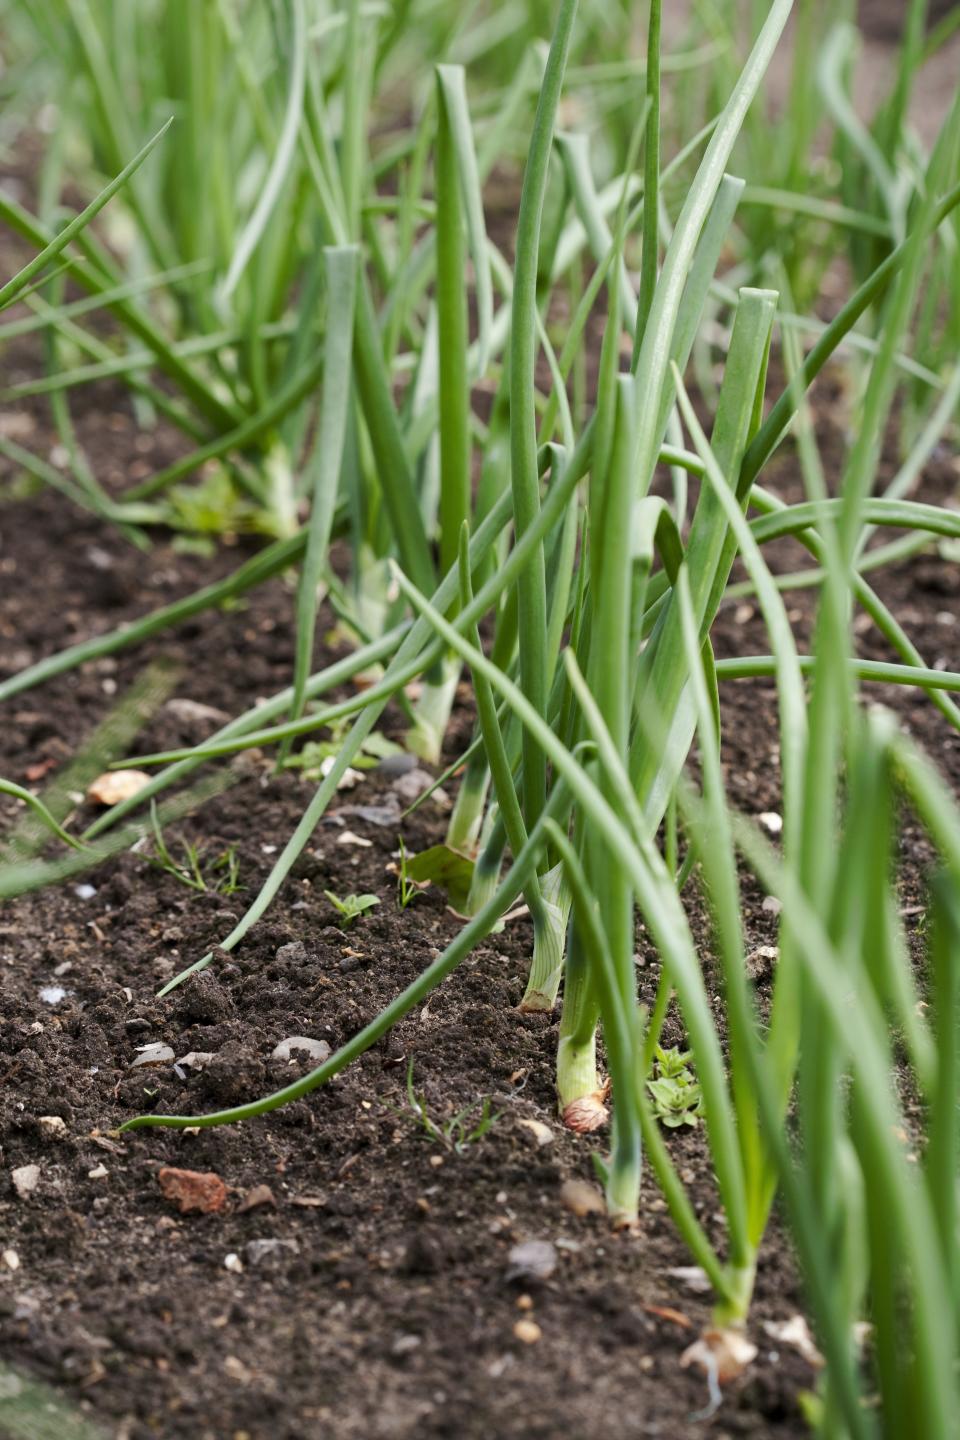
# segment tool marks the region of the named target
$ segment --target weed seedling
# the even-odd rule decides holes
[[[684,1125],[696,1126],[702,1110],[702,1092],[688,1064],[692,1057],[691,1052],[680,1051],[676,1046],[666,1051],[657,1045],[655,1053],[656,1077],[646,1082],[652,1099],[654,1115],[668,1128],[678,1128]]]
[[[172,854],[166,842],[158,816],[155,802],[151,802],[151,817],[156,853],[149,858],[152,865],[170,875],[193,891],[230,895],[242,888],[239,879],[239,863],[234,846],[230,846],[212,861],[205,864],[200,846],[183,841],[183,859],[179,861]]]
[[[492,1110],[490,1097],[484,1097],[468,1105],[448,1119],[438,1124],[429,1114],[424,1096],[415,1090],[413,1076],[413,1059],[411,1058],[407,1069],[406,1087],[408,1110],[397,1112],[412,1119],[432,1142],[439,1143],[461,1155],[470,1145],[479,1141],[487,1134],[501,1114]]]
[[[342,928],[346,928],[352,924],[355,919],[365,912],[380,904],[379,896],[371,894],[349,894],[341,898],[329,890],[325,890],[324,894],[341,916],[339,923]]]
[[[284,763],[286,767],[300,769],[305,780],[316,782],[323,778],[341,750],[349,725],[348,719],[329,724],[330,739],[308,741],[298,750],[285,757]],[[374,768],[384,757],[401,753],[401,748],[377,731],[372,731],[362,742],[358,753],[351,761],[351,768],[361,770]]]
[[[410,905],[422,894],[424,886],[412,879],[408,871],[408,856],[403,839],[399,837],[398,893],[398,900],[399,906],[403,911]]]

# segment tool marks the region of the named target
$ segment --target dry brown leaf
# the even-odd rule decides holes
[[[49,771],[55,768],[57,761],[51,758],[47,758],[30,765],[25,772],[25,777],[29,783],[33,783],[42,779],[47,775]]]
[[[692,1322],[686,1315],[672,1307],[645,1303],[642,1307],[645,1312],[649,1313],[686,1329],[692,1328]]]

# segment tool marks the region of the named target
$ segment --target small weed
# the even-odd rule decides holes
[[[678,1128],[683,1125],[696,1126],[702,1111],[702,1092],[688,1064],[692,1057],[691,1052],[682,1052],[676,1046],[666,1051],[657,1045],[655,1055],[656,1077],[647,1081],[647,1087],[652,1098],[654,1114],[667,1128]]]
[[[284,762],[285,767],[300,769],[307,780],[318,781],[326,774],[330,764],[339,753],[349,728],[349,718],[328,725],[330,738],[317,741],[308,741],[301,748],[287,756]],[[391,741],[377,731],[372,731],[362,742],[358,754],[350,760],[352,768],[361,770],[375,767],[383,759],[391,755],[402,753],[402,747]]]
[[[245,497],[238,495],[227,471],[221,467],[214,470],[202,481],[171,487],[164,505],[164,518],[169,527],[180,534],[180,551],[189,549],[190,543],[202,542],[227,531],[241,532],[269,530],[269,516],[252,505]]]
[[[373,894],[349,894],[341,898],[336,893],[325,889],[324,894],[338,912],[341,918],[339,922],[342,928],[347,928],[360,915],[381,903],[379,897]]]
[[[234,845],[229,847],[211,861],[205,861],[200,847],[187,841],[183,842],[182,860],[177,860],[168,847],[158,816],[155,801],[151,805],[151,817],[156,853],[148,858],[151,864],[172,876],[193,891],[230,895],[242,888],[239,878],[239,862]]]
[[[413,1075],[413,1058],[408,1065],[406,1081],[407,1108],[401,1109],[391,1106],[386,1107],[402,1118],[412,1120],[423,1132],[430,1141],[441,1144],[458,1155],[485,1136],[500,1117],[500,1112],[493,1112],[490,1097],[484,1097],[468,1105],[440,1124],[430,1116],[424,1096],[415,1090]]]
[[[408,856],[403,839],[399,836],[399,865],[397,870],[398,882],[398,900],[399,906],[403,911],[410,905],[423,893],[424,885],[416,881],[408,874]]]

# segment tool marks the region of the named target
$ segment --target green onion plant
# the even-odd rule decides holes
[[[711,1282],[717,1326],[747,1325],[760,1250],[778,1197],[791,1228],[826,1369],[809,1416],[831,1438],[952,1434],[958,1376],[956,887],[960,879],[960,810],[931,763],[866,688],[875,681],[923,690],[947,726],[960,729],[960,674],[930,665],[874,586],[878,571],[960,535],[955,509],[911,498],[924,464],[955,423],[960,96],[927,149],[911,132],[908,106],[925,56],[946,34],[924,32],[925,5],[911,0],[891,94],[868,125],[851,111],[849,29],[820,34],[816,0],[752,5],[745,49],[742,5],[696,4],[677,56],[663,48],[667,11],[650,0],[642,64],[622,59],[629,9],[556,0],[548,53],[526,52],[504,87],[488,74],[504,40],[495,13],[450,28],[407,7],[182,7],[184,46],[149,55],[141,17],[96,0],[69,0],[63,46],[96,166],[118,172],[96,202],[61,229],[3,197],[0,214],[41,251],[0,297],[32,301],[29,317],[82,351],[78,322],[102,305],[119,318],[125,351],[95,358],[96,374],[127,371],[146,422],[155,409],[196,442],[184,460],[113,500],[75,463],[68,495],[147,543],[159,497],[205,462],[224,462],[238,491],[269,515],[273,541],[229,578],[128,628],[64,650],[0,684],[0,701],[299,565],[296,658],[289,688],[229,722],[203,745],[137,758],[159,768],[147,786],[74,838],[34,799],[40,822],[97,856],[130,817],[205,762],[272,745],[284,764],[300,737],[345,724],[336,754],[263,886],[221,944],[166,984],[163,995],[240,944],[271,904],[389,702],[407,712],[409,747],[437,762],[460,679],[469,677],[477,715],[445,847],[470,874],[464,922],[439,958],[316,1070],[269,1096],[202,1116],[140,1115],[123,1128],[211,1126],[255,1118],[323,1086],[445,980],[522,895],[530,916],[531,960],[522,1009],[560,1011],[555,1087],[562,1121],[596,1148],[611,1220],[629,1229],[643,1211],[647,1166],[692,1257]],[[753,675],[776,682],[783,827],[777,850],[732,803],[724,777],[721,687]],[[724,1221],[722,1244],[697,1216],[663,1124],[663,1025],[672,1011],[682,1024]],[[897,903],[897,839],[906,821],[923,830],[932,854],[927,947],[916,964]],[[781,903],[775,977],[764,991],[750,982],[740,888],[750,873]],[[371,132],[419,17],[434,66],[403,127],[375,146]],[[848,366],[848,445],[838,466],[819,453],[809,393],[825,366]],[[496,156],[527,129],[515,238],[494,240],[484,192]],[[769,653],[715,658],[712,635],[722,605],[749,593],[766,626]],[[125,274],[87,224],[122,186],[138,236]],[[317,596],[323,586],[357,642],[348,658],[313,672]],[[796,44],[782,131],[769,127],[763,86],[792,11]],[[211,133],[220,169],[208,208],[168,202],[175,169],[197,191]],[[828,320],[804,317],[838,254],[849,264],[850,294]],[[127,163],[145,116],[174,99],[178,127]],[[814,591],[813,639],[801,652],[786,606],[792,589]],[[641,936],[657,955],[657,992],[649,1009],[637,1003],[636,952]],[[808,553],[806,569],[774,575],[766,548],[790,536]],[[805,494],[785,501],[771,461],[793,444]],[[882,636],[891,659],[864,661],[853,645],[860,615]],[[589,136],[563,106],[569,85],[593,105]],[[328,692],[375,663],[375,683],[342,701]],[[327,895],[347,923],[378,897]],[[401,904],[426,876],[401,850]],[[89,298],[69,301],[48,274],[54,260]],[[331,540],[350,539],[350,580],[330,565]],[[507,6],[529,32],[542,29],[542,5]],[[144,298],[176,295],[162,330]],[[40,383],[62,397],[78,378],[67,371]],[[695,892],[710,919],[706,935],[691,923]],[[813,121],[821,95],[829,118],[828,146]],[[889,479],[882,444],[893,433],[899,448]]]

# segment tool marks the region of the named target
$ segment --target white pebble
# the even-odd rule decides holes
[[[271,1053],[271,1059],[289,1061],[294,1053],[300,1052],[312,1059],[321,1062],[327,1059],[331,1053],[330,1046],[326,1041],[318,1040],[304,1036],[291,1036],[280,1041]]]
[[[30,1164],[15,1168],[11,1172],[12,1183],[17,1194],[21,1199],[26,1199],[36,1190],[39,1183],[41,1174],[39,1165]]]

